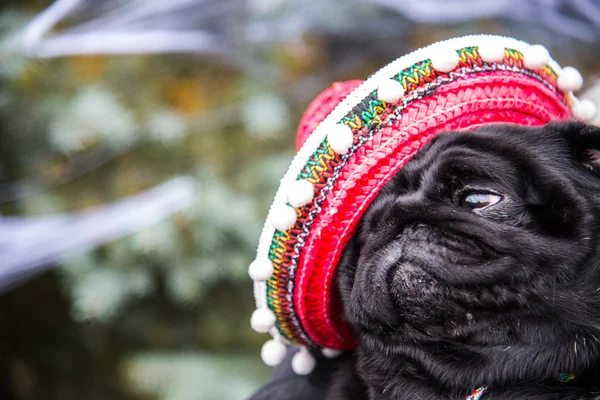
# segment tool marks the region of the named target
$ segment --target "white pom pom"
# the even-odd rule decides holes
[[[286,346],[281,342],[274,339],[266,342],[263,346],[261,350],[261,357],[264,363],[269,366],[274,367],[278,365],[282,362],[285,357],[286,353]]]
[[[295,373],[299,375],[308,375],[314,368],[316,364],[316,361],[306,348],[301,348],[300,351],[295,354],[292,359],[292,368]]]
[[[250,264],[248,272],[252,280],[258,282],[262,282],[266,281],[270,279],[273,273],[273,266],[271,260],[265,258],[261,258],[255,260]]]
[[[322,348],[322,350],[321,351],[324,356],[330,359],[333,359],[339,357],[342,353],[342,351],[340,350],[329,348]]]
[[[435,54],[430,57],[432,64],[433,68],[441,72],[449,72],[455,69],[459,62],[459,57],[458,53],[454,50],[450,49],[445,49],[439,51]]]
[[[275,326],[276,318],[274,314],[270,309],[266,308],[262,308],[254,311],[251,317],[251,326],[256,332],[263,333],[267,333]]]
[[[387,103],[392,103],[397,101],[404,96],[404,88],[402,84],[398,81],[393,79],[389,79],[383,83],[378,86],[377,91],[377,95],[378,99],[383,101]]]
[[[582,87],[583,83],[583,77],[577,69],[573,67],[568,66],[563,68],[559,75],[557,80],[557,84],[560,89],[564,91],[577,91]]]
[[[292,227],[295,223],[297,219],[297,214],[295,209],[287,205],[280,205],[275,207],[272,211],[271,218],[271,222],[274,228],[279,231],[283,232],[287,230]]]
[[[288,193],[288,201],[292,206],[297,208],[305,205],[311,202],[314,196],[314,185],[310,182],[306,180],[297,180],[290,185]]]
[[[327,135],[327,139],[330,146],[336,153],[342,154],[346,154],[349,150],[352,145],[353,141],[353,133],[350,127],[344,124],[338,124],[331,128],[330,129]]]
[[[524,59],[525,67],[532,69],[537,69],[549,63],[551,59],[548,50],[543,46],[538,44],[536,45],[532,45],[528,47],[522,51]]]
[[[478,47],[478,53],[483,61],[488,63],[492,63],[500,61],[505,57],[505,47],[498,44],[486,43]]]
[[[573,115],[578,119],[585,122],[589,122],[593,120],[596,115],[597,108],[594,102],[587,100],[583,100],[576,102],[573,106]]]

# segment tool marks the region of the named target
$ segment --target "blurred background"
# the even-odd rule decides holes
[[[4,0],[0,9],[0,398],[7,400],[106,400],[239,400],[247,398],[271,373],[260,361],[260,347],[267,338],[250,330],[249,319],[254,306],[247,266],[253,258],[260,230],[278,183],[293,156],[296,124],[310,100],[334,81],[365,78],[390,61],[414,49],[440,39],[472,33],[498,33],[545,45],[562,65],[578,66],[586,79],[584,98],[600,101],[595,75],[600,74],[600,2],[592,0],[343,0]]]

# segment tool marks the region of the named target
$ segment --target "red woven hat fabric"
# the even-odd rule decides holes
[[[590,120],[596,110],[591,103],[577,100],[571,92],[582,86],[581,75],[572,67],[561,68],[542,46],[534,46],[509,38],[493,36],[470,36],[437,43],[396,60],[365,81],[338,82],[318,96],[311,104],[300,122],[297,139],[298,153],[281,182],[260,240],[256,260],[250,265],[250,274],[254,281],[257,307],[250,322],[257,331],[271,333],[274,339],[263,347],[263,361],[274,366],[283,358],[284,343],[310,347],[322,347],[327,351],[352,349],[357,343],[344,319],[335,283],[335,270],[343,250],[365,210],[383,187],[422,146],[438,133],[451,130],[466,131],[488,124],[509,123],[532,126],[573,117]],[[307,372],[306,363],[297,363],[297,371]]]

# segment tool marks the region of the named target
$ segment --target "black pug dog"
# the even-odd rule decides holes
[[[365,213],[353,241],[347,246],[338,269],[338,281],[347,319],[355,330],[360,343],[353,357],[343,362],[330,387],[328,399],[410,400],[465,399],[478,387],[488,387],[482,399],[520,399],[600,399],[600,167],[600,128],[570,121],[532,128],[510,125],[489,126],[467,133],[448,133],[437,136],[390,181]]]

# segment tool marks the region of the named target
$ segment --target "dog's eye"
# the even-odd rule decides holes
[[[502,197],[499,195],[491,193],[471,193],[464,196],[461,202],[461,205],[471,210],[476,210],[485,208],[496,204],[502,200]]]

